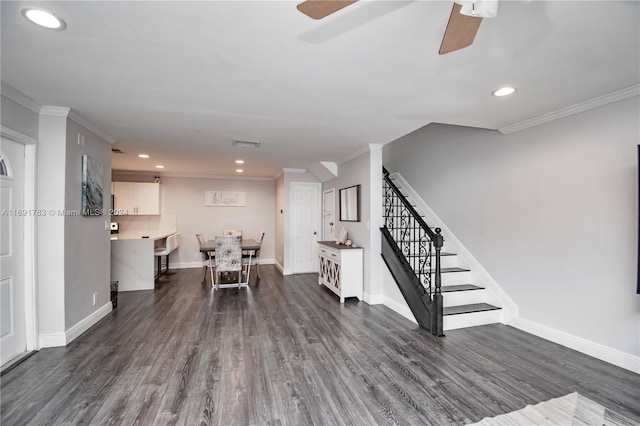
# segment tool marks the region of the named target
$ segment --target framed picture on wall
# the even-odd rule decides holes
[[[97,216],[102,215],[103,203],[103,185],[104,171],[103,162],[84,153],[82,156],[82,216]]]

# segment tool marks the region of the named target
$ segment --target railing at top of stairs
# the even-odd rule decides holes
[[[440,228],[431,229],[420,215],[389,177],[389,173],[383,166],[383,190],[384,230],[394,240],[397,247],[396,252],[404,256],[404,260],[411,268],[420,285],[425,297],[430,318],[428,327],[433,335],[443,336],[442,328],[443,308],[441,288],[441,251],[443,244],[443,239]]]

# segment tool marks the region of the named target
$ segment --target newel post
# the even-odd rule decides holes
[[[435,320],[430,331],[437,336],[444,336],[443,329],[443,299],[441,291],[441,250],[443,246],[444,240],[441,234],[441,229],[436,227],[433,242],[436,251],[435,282],[435,290],[433,296],[433,307],[432,311],[435,315]]]

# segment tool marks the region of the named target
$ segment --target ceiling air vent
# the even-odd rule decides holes
[[[243,141],[237,140],[233,140],[233,146],[242,147],[253,148],[257,148],[260,146],[260,142]]]
[[[121,150],[117,148],[113,148],[111,149],[112,153],[119,154],[123,154],[125,153]]]

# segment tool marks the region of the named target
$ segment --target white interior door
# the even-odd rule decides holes
[[[323,241],[335,241],[335,188],[323,192]]]
[[[25,210],[24,194],[25,170],[25,150],[24,145],[2,138],[0,147],[2,152],[0,186],[0,318],[0,365],[3,365],[12,359],[26,352],[25,280],[24,232],[25,218],[28,214]]]
[[[314,183],[292,183],[292,224],[293,258],[292,273],[309,273],[318,271],[318,253],[317,244],[321,227],[320,214],[320,194],[321,188],[320,184]]]

